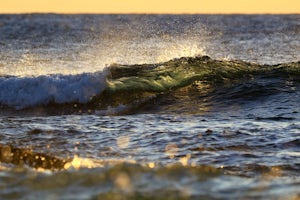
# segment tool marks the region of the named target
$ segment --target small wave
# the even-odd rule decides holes
[[[52,106],[51,108],[62,110],[61,105],[67,110],[70,108],[80,110],[97,110],[97,113],[113,113],[118,112],[127,113],[133,110],[138,110],[140,106],[149,104],[149,102],[153,102],[159,97],[182,92],[181,88],[196,88],[199,93],[204,91],[209,92],[209,88],[219,85],[226,85],[231,87],[218,87],[223,91],[214,93],[219,96],[233,95],[229,98],[238,98],[248,96],[252,97],[270,95],[286,91],[288,92],[296,89],[294,82],[298,84],[300,71],[300,62],[275,65],[262,65],[240,61],[224,61],[214,60],[207,56],[197,57],[185,57],[171,60],[167,62],[154,64],[132,65],[111,65],[101,72],[91,73],[85,73],[77,75],[55,75],[32,77],[4,77],[0,78],[0,104],[3,106],[13,107],[17,109],[22,109],[40,106]],[[277,83],[283,79],[289,82],[287,90],[282,88]],[[239,84],[246,80],[251,80],[251,85]],[[187,96],[190,94],[180,95]]]

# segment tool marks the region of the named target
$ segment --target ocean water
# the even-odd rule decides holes
[[[300,15],[74,15],[28,14],[24,15],[0,15],[0,199],[182,199],[300,199]]]

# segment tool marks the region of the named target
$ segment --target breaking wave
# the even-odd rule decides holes
[[[77,75],[53,75],[33,77],[0,77],[0,104],[8,106],[13,107],[17,109],[22,109],[42,105],[72,103],[70,102],[87,103],[94,96],[101,93],[106,86],[105,77],[105,72],[90,73],[86,73]]]
[[[289,88],[293,88],[294,82],[299,83],[300,67],[300,62],[274,65],[261,65],[239,61],[224,61],[214,60],[207,56],[200,57],[185,57],[171,60],[167,62],[154,64],[132,65],[112,65],[108,67],[103,71],[94,73],[85,73],[77,75],[63,75],[57,74],[44,76],[20,77],[4,76],[0,78],[0,104],[4,107],[8,107],[19,110],[38,107],[49,108],[54,109],[64,107],[67,111],[102,110],[107,110],[113,108],[118,112],[134,108],[136,110],[142,105],[148,104],[158,97],[165,96],[176,93],[178,94],[183,92],[182,88],[196,88],[199,93],[203,92],[213,94],[220,98],[226,97],[235,99],[249,97],[255,97],[261,95],[268,95],[279,92],[285,91],[285,87],[277,83],[284,79],[286,85],[291,84]],[[213,93],[211,87],[230,85],[230,87],[224,88]],[[192,95],[188,93],[184,95]]]

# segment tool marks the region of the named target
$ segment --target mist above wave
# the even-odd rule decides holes
[[[0,38],[0,74],[16,76],[45,75],[56,73],[65,74],[79,74],[87,72],[96,72],[113,63],[126,65],[165,62],[174,58],[185,57],[192,57],[196,55],[208,55],[215,59],[243,60],[249,62],[273,64],[299,61],[299,15],[293,15],[169,15],[73,15],[29,14],[27,15],[1,15]]]

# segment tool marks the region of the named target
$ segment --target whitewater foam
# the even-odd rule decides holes
[[[75,75],[61,75],[61,74],[25,77],[0,77],[0,104],[19,109],[40,105],[45,105],[51,103],[56,103],[60,104],[73,102],[84,103],[88,102],[91,98],[100,93],[106,88],[106,70],[94,73],[86,73]]]

